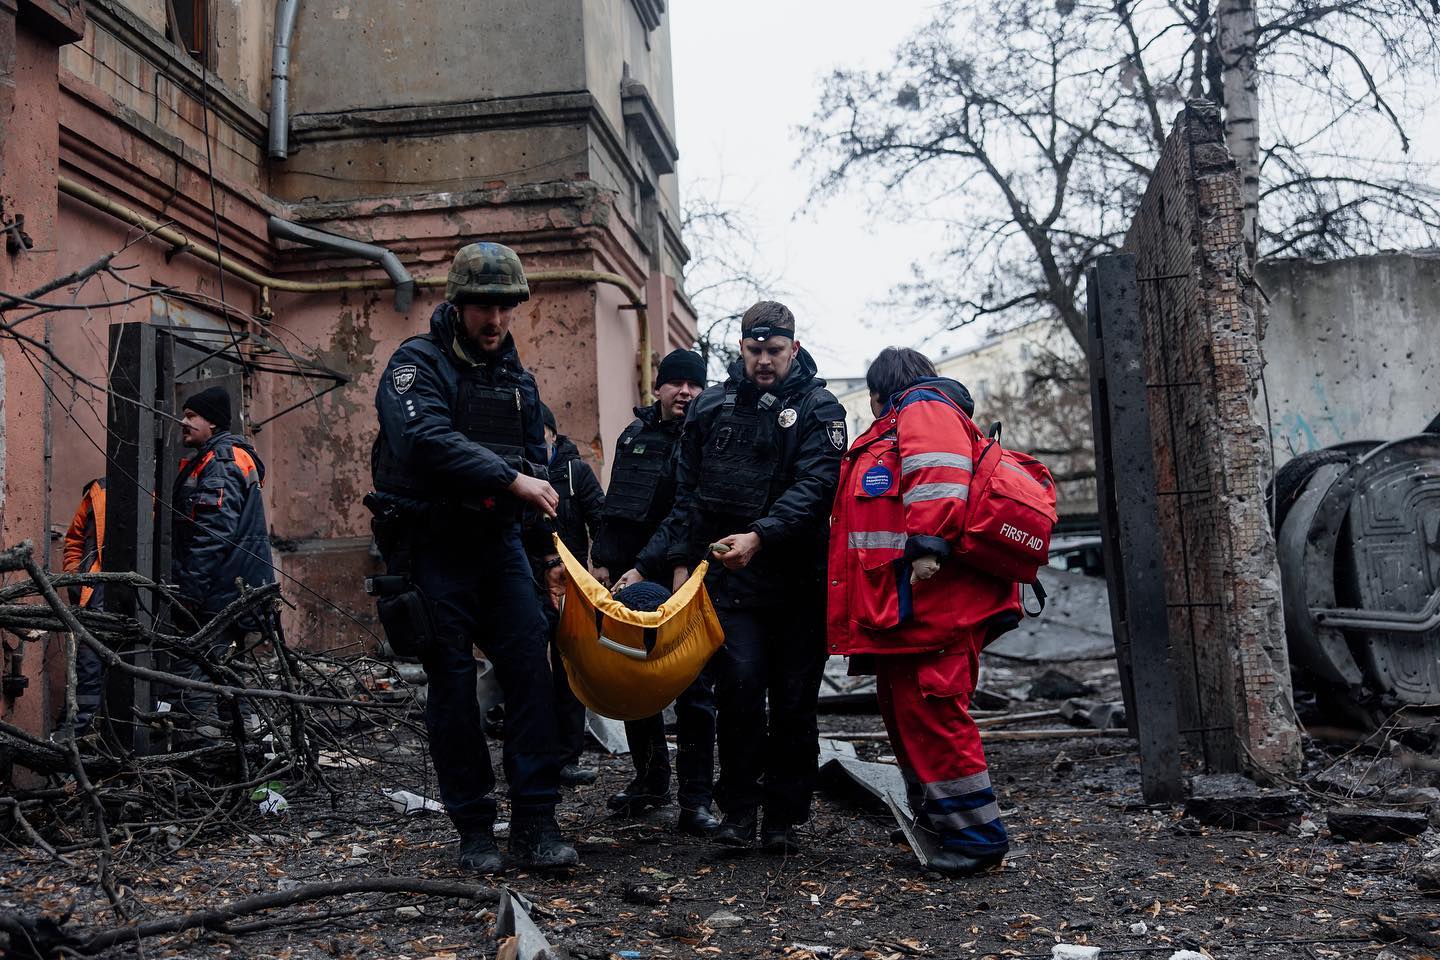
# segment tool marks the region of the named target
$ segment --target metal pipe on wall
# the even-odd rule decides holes
[[[168,227],[63,175],[57,178],[59,191],[134,226],[171,245],[177,253],[187,253],[214,264],[262,289],[262,299],[270,289],[299,293],[385,289],[392,285],[392,280],[379,278],[320,281],[299,281],[266,275],[189,238],[174,228]],[[637,374],[639,392],[643,405],[653,402],[651,340],[645,303],[636,287],[625,277],[610,272],[584,270],[527,271],[527,281],[533,285],[549,283],[603,283],[620,289],[627,297],[636,314],[638,341]],[[420,286],[444,286],[447,277],[441,276],[417,278],[412,282]]]
[[[308,227],[271,215],[267,220],[267,229],[271,236],[287,239],[313,247],[347,254],[380,264],[395,285],[395,309],[402,313],[408,312],[412,304],[415,287],[415,280],[400,262],[397,256],[386,248]]]
[[[282,160],[288,158],[288,91],[290,67],[290,45],[298,12],[299,0],[276,0],[274,34],[272,49],[271,92],[269,132],[269,158]]]

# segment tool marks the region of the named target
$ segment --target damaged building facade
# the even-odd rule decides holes
[[[32,292],[123,247],[113,264],[134,268],[58,288],[92,309],[48,314],[27,322],[32,342],[2,341],[3,541],[46,544],[58,569],[58,540],[87,480],[106,473],[108,327],[131,320],[163,324],[217,344],[217,356],[187,372],[192,380],[233,359],[232,386],[268,471],[266,500],[296,639],[321,649],[354,644],[371,612],[359,586],[373,563],[362,495],[368,488],[375,380],[398,342],[426,329],[455,249],[480,237],[512,245],[537,277],[515,323],[516,344],[562,426],[604,478],[611,444],[646,391],[652,357],[693,342],[694,318],[678,281],[687,255],[680,237],[668,26],[664,0],[384,0],[233,2],[137,0],[0,0],[0,187],[7,246],[0,260],[0,291]],[[41,731],[56,708],[44,677],[60,646],[6,636],[4,670],[31,681],[0,707],[10,721]]]

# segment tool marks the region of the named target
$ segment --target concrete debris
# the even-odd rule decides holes
[[[1009,710],[1015,701],[1009,697],[982,687],[978,687],[971,695],[970,704],[972,708],[982,710]]]
[[[600,716],[592,711],[586,710],[586,729],[607,753],[614,755],[624,755],[630,752],[623,722]]]
[[[1059,709],[1061,718],[1074,725],[1100,729],[1123,728],[1126,724],[1126,714],[1123,702],[1107,702],[1076,698],[1064,700]]]
[[[1333,838],[1369,842],[1395,842],[1417,836],[1429,828],[1429,817],[1421,812],[1387,809],[1359,808],[1338,808],[1327,812],[1327,823]]]
[[[1051,954],[1052,960],[1098,960],[1101,956],[1101,948],[1096,946],[1065,944],[1056,944],[1052,947]]]
[[[1386,803],[1410,810],[1427,811],[1440,804],[1440,789],[1433,787],[1399,787],[1388,790],[1384,798]]]
[[[705,919],[705,925],[717,930],[738,928],[745,923],[744,919],[735,913],[725,910],[718,910]]]
[[[1045,671],[1032,682],[1027,695],[1029,700],[1048,701],[1056,701],[1095,696],[1098,692],[1093,686],[1082,682],[1063,672],[1052,668]]]
[[[531,905],[525,898],[508,889],[502,889],[496,916],[496,938],[501,941],[496,960],[561,960],[568,957],[568,952],[552,946],[534,923],[528,912]]]
[[[1440,897],[1440,862],[1432,861],[1418,865],[1411,873],[1411,879],[1417,889],[1431,897]]]
[[[1228,829],[1285,831],[1292,826],[1298,827],[1302,815],[1307,808],[1304,798],[1296,791],[1261,788],[1248,778],[1235,774],[1196,776],[1191,782],[1191,795],[1185,804],[1185,815],[1207,825]]]
[[[843,757],[856,758],[857,754],[854,743],[822,737],[819,740],[819,765],[823,766],[831,757]]]

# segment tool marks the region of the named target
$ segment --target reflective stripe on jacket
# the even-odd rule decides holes
[[[214,615],[239,596],[238,580],[253,588],[276,581],[261,491],[266,469],[251,446],[242,438],[230,433],[219,433],[180,466],[171,501],[176,511],[172,531],[172,578],[181,593],[201,614]],[[242,628],[255,629],[259,623],[253,617],[236,621]]]
[[[962,566],[948,558],[964,529],[976,428],[946,394],[923,383],[902,392],[850,449],[842,463],[829,537],[828,642],[832,654],[916,653],[948,649],[959,643],[983,645],[1001,626],[1013,626],[1020,609],[1017,586]],[[910,584],[910,563],[924,554],[941,559],[940,571],[928,580]]]
[[[97,478],[86,485],[79,505],[64,537],[63,572],[92,573],[101,571],[105,532],[106,487],[104,478]],[[97,600],[96,607],[101,606],[94,587],[86,586],[78,589],[70,588],[71,601],[81,606],[91,606],[92,597]]]

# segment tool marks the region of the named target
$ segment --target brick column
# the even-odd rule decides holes
[[[1146,378],[1149,386],[1173,658],[1181,700],[1181,730],[1190,730],[1211,769],[1244,770],[1261,777],[1297,771],[1301,754],[1292,701],[1274,538],[1266,516],[1264,490],[1270,476],[1270,457],[1263,410],[1258,407],[1263,309],[1247,266],[1239,175],[1225,144],[1218,108],[1199,100],[1180,113],[1127,238],[1126,250],[1137,255]]]

